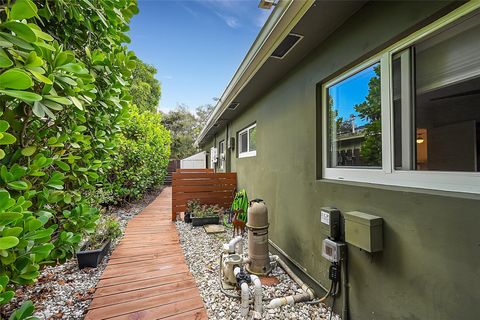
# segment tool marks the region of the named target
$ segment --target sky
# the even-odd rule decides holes
[[[143,61],[156,67],[158,71],[156,77],[161,83],[162,94],[159,110],[167,112],[180,104],[187,105],[192,112],[196,107],[210,103],[215,104],[214,98],[219,98],[249,49],[271,11],[258,8],[259,0],[138,0],[140,13],[131,20],[129,35],[132,41],[128,46]]]
[[[338,114],[337,118],[342,117],[344,121],[350,118],[350,115],[356,115],[355,122],[356,126],[366,125],[367,121],[361,119],[358,114],[354,109],[355,105],[359,104],[365,101],[369,91],[369,83],[370,79],[376,76],[374,69],[377,65],[377,63],[340,82],[329,88],[328,94],[333,98],[333,109],[337,110]]]

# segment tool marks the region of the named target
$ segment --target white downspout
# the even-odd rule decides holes
[[[241,300],[240,313],[242,317],[246,317],[248,315],[249,307],[249,302],[250,294],[248,285],[246,282],[242,282],[240,288],[241,286]],[[235,277],[239,272],[240,274],[241,269],[237,266],[234,270]]]

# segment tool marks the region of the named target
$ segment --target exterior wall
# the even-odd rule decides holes
[[[335,182],[318,179],[321,171],[319,113],[317,84],[375,51],[445,7],[446,3],[430,2],[374,2],[363,7],[282,81],[229,125],[229,136],[236,136],[237,132],[253,122],[257,121],[257,157],[238,158],[236,149],[232,157],[230,170],[238,172],[239,186],[246,188],[249,198],[256,197],[266,200],[269,210],[271,240],[303,268],[305,272],[325,287],[329,286],[327,261],[321,256],[321,242],[325,237],[320,230],[320,207],[335,206],[344,212],[356,210],[380,216],[384,219],[384,252],[370,255],[352,246],[348,247],[349,271],[349,299],[350,319],[477,319],[480,314],[480,196],[345,182]],[[339,298],[335,310],[341,311],[341,303]]]

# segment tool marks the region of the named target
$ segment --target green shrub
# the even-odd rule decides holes
[[[128,110],[131,100],[127,88],[137,58],[121,44],[128,41],[127,32],[129,19],[138,11],[135,0],[57,0],[45,1],[18,0],[7,2],[0,14],[0,135],[0,305],[11,300],[11,284],[29,284],[37,279],[42,264],[65,260],[73,255],[83,237],[94,230],[99,211],[89,206],[98,185],[106,182],[118,149],[117,138],[129,117]]]
[[[154,187],[162,184],[166,175],[170,152],[170,146],[171,142],[169,133],[161,123],[161,113],[140,112],[137,107],[132,106],[130,114],[130,119],[119,138],[119,151],[114,157],[112,169],[109,173],[107,182],[103,191],[104,202],[112,202],[117,203],[137,199],[147,191]]]

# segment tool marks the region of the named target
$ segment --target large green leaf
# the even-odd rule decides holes
[[[3,236],[13,236],[17,237],[22,233],[23,229],[22,227],[11,227],[13,228],[8,228],[4,229],[3,234]]]
[[[22,70],[17,68],[13,68],[6,71],[0,74],[0,88],[13,89],[17,89],[22,90],[30,88],[34,84],[31,78],[26,72]]]
[[[13,63],[9,57],[5,52],[4,50],[0,48],[0,68],[7,68],[13,65]]]
[[[0,190],[0,212],[1,212],[11,207],[15,204],[15,200],[11,198],[9,192],[5,190]]]
[[[30,23],[28,23],[28,25],[37,36],[39,38],[48,41],[52,41],[54,40],[52,36],[42,31],[37,25]]]
[[[2,293],[0,293],[0,305],[8,303],[14,296],[14,291],[9,290],[11,291],[6,291]]]
[[[80,65],[81,64],[75,63],[69,63],[59,67],[60,69],[71,72],[77,74],[87,74],[88,72],[89,71]]]
[[[6,225],[14,222],[23,217],[24,216],[20,213],[10,212],[3,212],[5,213],[0,213],[0,222],[2,225]]]
[[[35,93],[26,91],[8,90],[4,90],[0,89],[0,93],[2,93],[11,97],[17,98],[24,101],[29,102],[41,101],[43,97]]]
[[[38,15],[37,14],[38,10],[35,4],[30,0],[16,0],[10,12],[10,19],[15,20],[28,19],[33,17]]]
[[[41,74],[33,70],[29,69],[30,73],[38,80],[47,84],[53,84],[53,81]]]
[[[0,132],[5,132],[10,126],[8,122],[4,120],[0,120]]]
[[[11,236],[8,236],[4,237],[0,237],[0,250],[4,250],[9,249],[16,246],[19,242],[19,240],[17,237]]]
[[[6,28],[15,33],[17,37],[18,37],[28,42],[32,43],[37,41],[37,37],[35,33],[33,31],[28,25],[20,22],[13,21],[9,21],[2,24],[1,26]]]
[[[8,145],[12,144],[16,142],[16,137],[11,134],[5,132],[1,134],[4,136],[1,138],[0,139],[0,145]]]
[[[23,150],[22,148],[21,154],[28,157],[33,155],[35,152],[37,148],[36,146],[31,146],[27,147],[26,146]]]
[[[58,96],[46,95],[45,94],[44,98],[51,101],[66,105],[70,105],[73,103],[67,98]]]
[[[7,183],[8,187],[15,190],[27,190],[28,188],[28,184],[26,182],[22,181],[15,181]]]
[[[5,41],[17,46],[23,49],[28,50],[34,50],[34,47],[28,42],[18,37],[4,32],[0,32],[0,37],[5,39]]]

